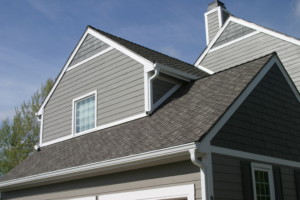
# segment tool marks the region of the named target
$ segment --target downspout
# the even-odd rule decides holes
[[[206,175],[206,167],[203,163],[203,162],[199,160],[197,155],[198,151],[198,149],[194,148],[196,149],[190,149],[189,151],[191,160],[194,165],[200,168],[200,172],[201,190],[202,200],[211,200],[214,198],[212,197],[209,199],[207,193],[208,195],[208,189],[207,185],[208,183]]]
[[[149,98],[148,101],[149,102],[148,105],[148,110],[146,112],[147,114],[151,114],[153,111],[153,84],[152,84],[154,79],[158,77],[159,76],[160,68],[157,67],[157,63],[155,63],[153,67],[154,69],[154,73],[149,79],[148,97]]]

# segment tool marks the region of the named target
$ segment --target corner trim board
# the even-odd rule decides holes
[[[11,180],[7,181],[0,182],[0,189],[9,188],[15,186],[20,186],[47,181],[61,179],[78,175],[81,175],[85,173],[99,172],[109,170],[135,165],[139,163],[152,162],[156,160],[160,160],[168,158],[172,156],[189,155],[189,149],[196,148],[196,144],[194,143],[190,143],[173,147],[165,148],[161,149],[133,155],[123,157],[84,165],[53,171],[35,175],[25,177]]]

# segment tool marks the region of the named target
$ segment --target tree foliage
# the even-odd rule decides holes
[[[20,106],[15,109],[15,113],[13,118],[11,121],[8,119],[2,121],[0,127],[0,176],[6,173],[13,168],[23,160],[33,151],[34,145],[38,143],[39,139],[40,126],[35,114],[38,110],[49,92],[54,84],[53,80],[49,79],[42,85],[40,89],[33,94],[28,102],[23,102]]]

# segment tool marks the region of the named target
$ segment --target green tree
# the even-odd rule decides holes
[[[52,79],[48,79],[45,84],[42,85],[40,89],[33,94],[28,102],[22,103],[19,108],[16,108],[14,116],[11,122],[7,119],[2,121],[0,128],[0,176],[6,173],[13,168],[28,156],[34,149],[34,145],[38,143],[39,139],[40,126],[35,114],[38,110],[45,99],[47,95],[50,91],[54,83]]]

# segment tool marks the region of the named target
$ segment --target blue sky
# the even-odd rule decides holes
[[[204,13],[210,0],[124,0],[0,0],[0,92],[1,96],[0,105],[0,120],[13,117],[15,107],[28,100],[33,93],[49,78],[55,78],[83,33],[87,25],[91,25],[97,28],[124,38],[193,64],[205,47]],[[224,0],[227,9],[236,16],[285,33],[300,38],[300,0],[254,0],[250,1],[242,0]]]

